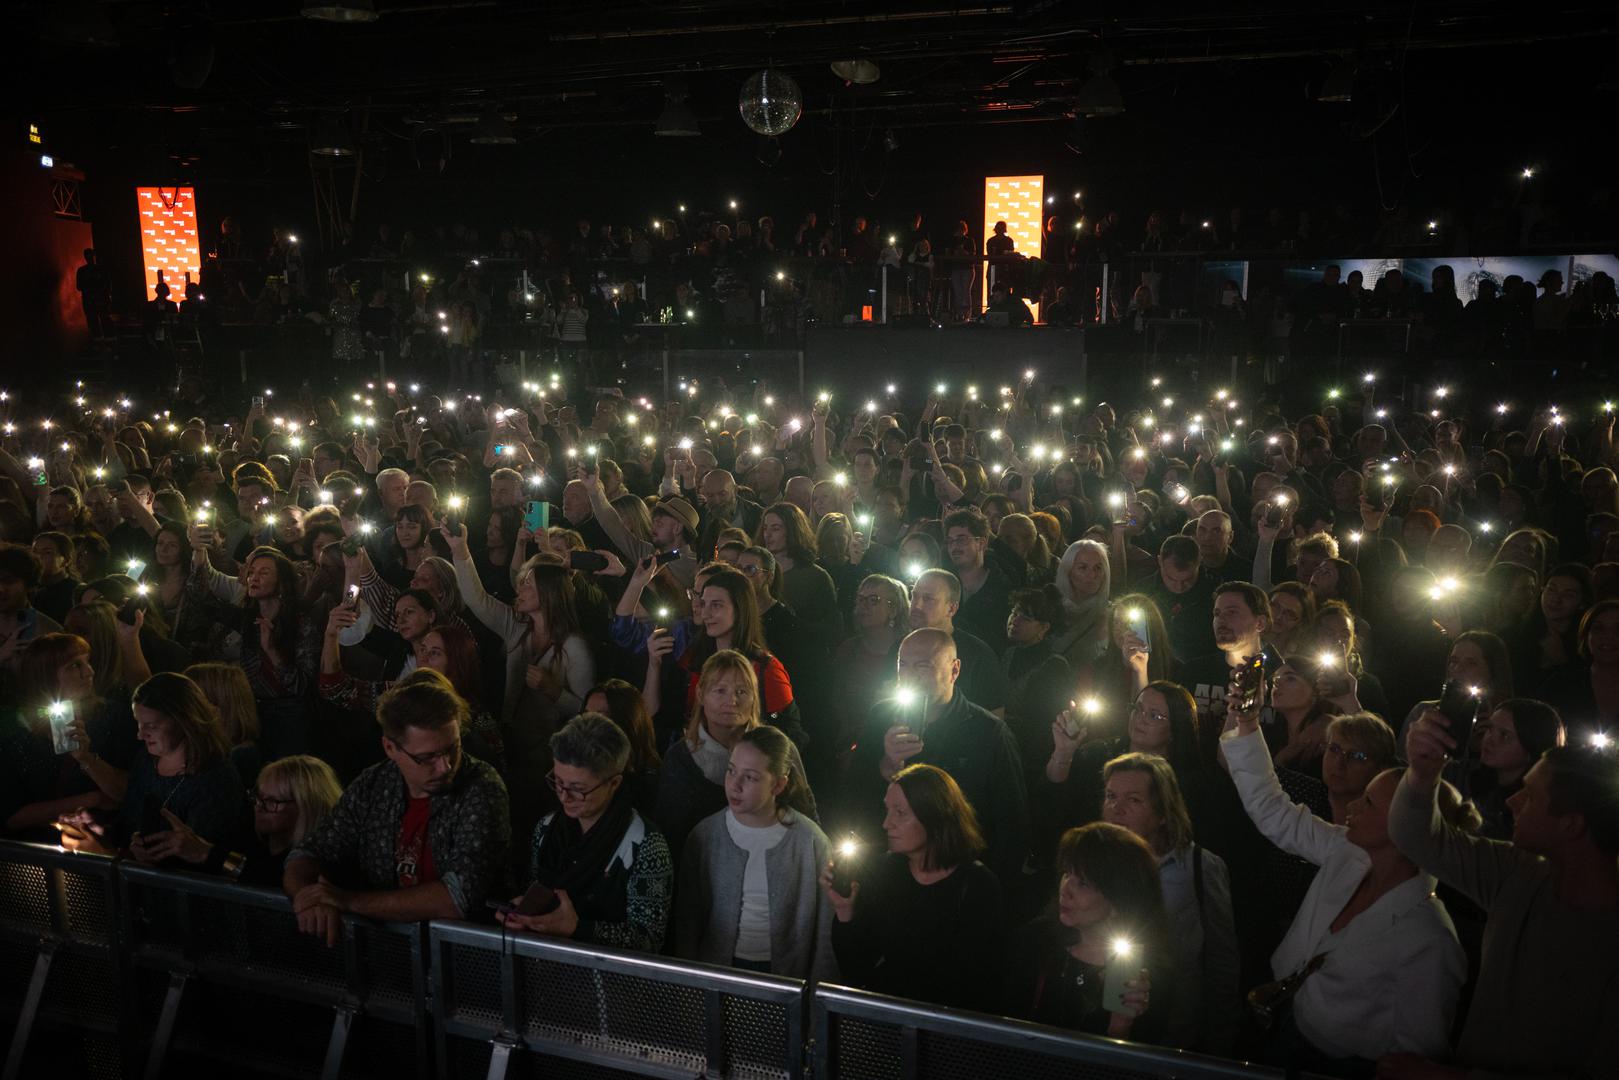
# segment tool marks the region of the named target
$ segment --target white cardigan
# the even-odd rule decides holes
[[[1330,927],[1354,894],[1370,867],[1370,855],[1347,839],[1347,829],[1322,820],[1288,798],[1279,783],[1262,732],[1243,735],[1234,730],[1221,737],[1224,753],[1246,811],[1260,832],[1280,848],[1320,867],[1294,920],[1271,960],[1277,979],[1295,973],[1318,954],[1327,954],[1324,964],[1305,981],[1294,1001],[1294,1017],[1302,1034],[1325,1055],[1374,1060],[1386,1053],[1408,1052],[1442,1060],[1449,1053],[1449,1036],[1468,965],[1445,907],[1433,894],[1435,878],[1423,872],[1387,893],[1335,935]]]

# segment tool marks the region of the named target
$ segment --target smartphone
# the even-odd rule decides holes
[[[665,552],[659,552],[654,555],[653,560],[654,567],[661,567],[666,565],[681,558],[681,552],[678,548]]]
[[[550,504],[543,500],[530,500],[525,503],[523,522],[530,532],[538,534],[546,530],[549,524],[549,514]]]
[[[1373,482],[1373,490],[1371,498],[1368,500],[1375,509],[1386,510],[1390,507],[1394,490],[1397,485],[1386,481],[1383,477],[1377,477]]]
[[[1150,649],[1150,638],[1148,628],[1148,621],[1144,610],[1137,608],[1132,608],[1126,611],[1126,629],[1138,638]]]
[[[568,564],[571,569],[589,572],[594,572],[605,570],[609,564],[608,560],[605,556],[593,551],[574,551],[569,554]]]
[[[346,555],[351,556],[359,554],[364,545],[366,537],[359,529],[345,537],[340,543],[340,550]]]
[[[1233,679],[1237,692],[1237,698],[1233,705],[1238,712],[1248,712],[1260,705],[1265,673],[1263,652],[1245,659],[1241,665],[1233,671]]]
[[[1437,708],[1449,721],[1448,735],[1456,742],[1454,756],[1460,757],[1468,755],[1472,730],[1482,697],[1473,691],[1477,688],[1456,680],[1447,680],[1443,686]]]
[[[525,916],[539,916],[548,914],[556,909],[561,902],[552,888],[536,880],[528,889],[515,908],[516,913]]]
[[[356,584],[348,586],[345,599],[345,605],[351,609],[357,608],[360,597],[360,587]]]
[[[79,741],[70,729],[76,715],[73,701],[59,701],[46,706],[44,711],[50,727],[54,754],[59,755],[71,753],[81,749]]]
[[[1141,960],[1133,943],[1122,937],[1113,941],[1105,969],[1102,1006],[1106,1011],[1134,1015],[1134,1011],[1124,1004],[1125,984],[1138,976],[1141,969]]]
[[[1286,510],[1283,504],[1272,501],[1267,503],[1264,515],[1264,522],[1268,527],[1279,528],[1285,519]]]
[[[261,395],[254,395],[251,399],[251,407],[257,410],[262,410],[264,406],[264,397]]]
[[[163,801],[156,793],[147,795],[142,804],[138,830],[145,838],[172,830],[162,815]]]
[[[445,512],[444,521],[445,527],[452,536],[458,535],[461,531],[461,519],[458,511],[454,510],[449,510]]]
[[[841,896],[848,896],[852,890],[852,873],[859,851],[859,842],[853,837],[848,837],[835,846],[832,862],[832,889]]]
[[[509,448],[508,444],[496,444],[493,448],[495,455],[499,456],[505,454]]]
[[[1068,708],[1060,714],[1060,721],[1066,735],[1069,739],[1079,739],[1085,734],[1087,726],[1082,716],[1077,702],[1070,700]]]

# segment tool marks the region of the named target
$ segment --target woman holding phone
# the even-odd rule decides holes
[[[1001,891],[997,877],[977,857],[985,848],[977,818],[954,779],[942,769],[918,763],[895,772],[884,797],[886,854],[868,848],[842,849],[821,871],[820,882],[833,911],[832,945],[842,977],[856,987],[951,1007],[995,1012],[1003,919]]]
[[[1095,822],[1065,832],[1058,848],[1059,887],[1054,907],[1016,933],[1006,959],[1003,1008],[1009,1015],[1081,1032],[1140,1042],[1157,1042],[1162,1036],[1174,966],[1170,926],[1164,903],[1156,856],[1147,842],[1121,825]]]
[[[543,817],[533,831],[530,887],[496,915],[505,927],[586,943],[608,945],[656,954],[663,948],[671,901],[672,865],[669,848],[662,834],[636,812],[632,793],[623,782],[632,751],[628,737],[612,720],[599,714],[581,713],[550,738],[553,769],[546,779],[562,808]]]
[[[1388,811],[1402,772],[1384,768],[1347,807],[1340,825],[1322,819],[1289,798],[1279,782],[1259,722],[1258,707],[1243,713],[1228,705],[1227,729],[1221,740],[1223,755],[1247,813],[1259,832],[1279,848],[1321,867],[1270,964],[1275,979],[1300,979],[1288,1013],[1272,1035],[1264,1058],[1272,1065],[1341,1077],[1370,1077],[1380,1056],[1408,1052],[1432,1059],[1444,1057],[1468,964],[1444,904],[1433,894],[1437,882],[1398,851],[1388,836]],[[1479,825],[1478,813],[1448,784],[1441,784],[1438,811],[1451,826],[1471,831]],[[1369,755],[1334,741],[1328,746],[1329,758],[1359,757],[1363,767]]]

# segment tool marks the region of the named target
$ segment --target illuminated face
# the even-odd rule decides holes
[[[763,516],[760,529],[760,543],[775,556],[785,553],[787,529],[778,515],[768,513]]]
[[[884,797],[885,812],[883,825],[889,852],[908,856],[919,855],[927,850],[929,841],[926,829],[915,816],[902,788],[897,784],[889,784]]]
[[[377,491],[385,513],[389,515],[395,514],[406,502],[406,495],[409,484],[408,477],[402,473],[390,473],[377,479]]]
[[[928,627],[942,628],[949,624],[956,612],[958,605],[951,600],[950,590],[946,583],[933,575],[921,578],[912,590],[910,612],[910,622],[913,629]]]
[[[75,504],[65,496],[52,495],[47,498],[46,519],[52,530],[61,531],[70,529],[74,523],[74,518],[76,510]]]
[[[1446,675],[1447,679],[1487,688],[1491,681],[1491,674],[1488,662],[1482,650],[1475,641],[1457,641],[1451,648],[1447,661]]]
[[[1583,587],[1577,579],[1554,576],[1547,581],[1540,594],[1541,610],[1547,621],[1554,624],[1565,625],[1585,607],[1585,595]]]
[[[443,674],[448,674],[449,659],[446,645],[442,636],[437,631],[427,631],[417,643],[416,654],[419,666],[429,668]]]
[[[1290,641],[1301,625],[1304,613],[1302,603],[1291,594],[1278,592],[1271,596],[1272,623],[1270,629],[1270,633],[1273,639],[1282,643]]]
[[[732,813],[738,815],[770,815],[774,812],[776,798],[787,784],[787,778],[771,774],[769,758],[757,747],[748,742],[739,742],[731,751],[724,782],[727,804]]]
[[[394,625],[398,634],[408,642],[415,642],[425,634],[431,625],[433,619],[414,598],[408,595],[401,595],[396,602],[394,610]]]
[[[1153,781],[1150,774],[1134,769],[1118,769],[1108,778],[1104,786],[1102,805],[1102,820],[1130,830],[1155,848],[1162,847],[1165,820],[1154,805],[1152,794]]]
[[[899,685],[913,690],[927,703],[947,702],[953,695],[953,686],[960,673],[960,662],[949,648],[937,648],[925,640],[908,639],[901,644],[897,660],[897,677]]]
[[[1166,697],[1161,691],[1149,688],[1142,691],[1137,697],[1128,718],[1128,737],[1131,751],[1163,755],[1167,754],[1172,742],[1172,722]]]
[[[255,600],[269,599],[276,596],[278,587],[278,575],[276,563],[266,555],[250,561],[246,569],[245,587],[248,597]]]
[[[81,653],[61,665],[57,671],[57,695],[64,700],[84,700],[94,696],[94,684],[95,672],[87,653]]]
[[[1609,668],[1619,663],[1619,611],[1607,611],[1591,620],[1588,630],[1587,644],[1593,664]]]
[[[424,530],[422,525],[411,517],[402,517],[395,523],[395,539],[402,549],[409,551],[420,547],[423,541]]]
[[[1497,708],[1482,725],[1482,737],[1480,745],[1480,761],[1486,767],[1507,772],[1516,772],[1524,769],[1530,764],[1528,754],[1518,736],[1514,719],[1509,710]]]
[[[1066,870],[1059,879],[1058,914],[1061,924],[1070,929],[1081,929],[1100,925],[1112,918],[1114,909],[1099,890],[1081,875]]]
[[[1287,663],[1278,668],[1273,678],[1271,704],[1276,710],[1289,711],[1309,708],[1315,701],[1315,691],[1313,682],[1303,673]]]
[[[523,499],[522,482],[508,476],[497,476],[490,479],[490,508],[496,510],[519,506]]]
[[[1107,558],[1104,552],[1091,547],[1081,547],[1076,551],[1069,568],[1067,577],[1075,600],[1080,601],[1096,596],[1107,578]]]
[[[1322,561],[1314,569],[1308,581],[1310,588],[1319,600],[1336,598],[1339,581],[1339,570],[1331,561]]]
[[[1007,638],[1012,644],[1023,645],[1035,644],[1044,639],[1050,628],[1049,624],[1033,618],[1022,610],[1015,608],[1008,615],[1006,627]]]
[[[946,537],[946,550],[953,564],[959,571],[972,571],[982,566],[988,538],[975,537],[967,527],[957,526],[948,530]]]
[[[745,678],[735,672],[725,671],[709,680],[704,690],[702,702],[705,723],[711,737],[723,743],[732,742],[751,722],[755,714],[752,689]]]
[[[1367,755],[1367,748],[1329,728],[1326,750],[1322,758],[1322,780],[1330,793],[1341,798],[1355,798],[1363,793],[1378,771],[1378,765]],[[1356,760],[1362,756],[1366,760]]]
[[[175,723],[167,715],[145,706],[137,704],[133,706],[137,737],[143,743],[148,754],[155,758],[172,752],[180,747],[180,737]]]
[[[731,634],[735,627],[736,610],[730,593],[719,587],[710,585],[703,588],[702,595],[702,624],[709,637],[719,641]]]

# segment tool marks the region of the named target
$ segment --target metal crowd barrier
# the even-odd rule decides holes
[[[276,892],[45,847],[0,841],[0,1028],[15,1023],[3,1077],[105,1078],[207,1075],[403,1077],[503,1080],[520,1054],[527,1072],[548,1077],[707,1077],[737,1080],[969,1080],[998,1075],[1057,1080],[1265,1080],[1281,1073],[825,985],[527,936],[464,923],[386,924],[346,917],[342,942],[334,949],[298,931],[287,899]]]
[[[1282,1072],[1199,1055],[1074,1034],[1049,1027],[980,1014],[951,1010],[862,991],[822,984],[811,993],[814,1075],[819,1080],[972,1080],[992,1076],[1017,1077],[1021,1080],[1231,1080],[1282,1079]]]
[[[123,957],[117,938],[117,880],[112,860],[74,855],[53,847],[0,841],[0,1009],[5,1010],[0,1031],[12,1026],[2,1080],[41,1075],[43,1063],[58,1067],[71,1057],[85,1076],[119,1077],[122,1011]]]

